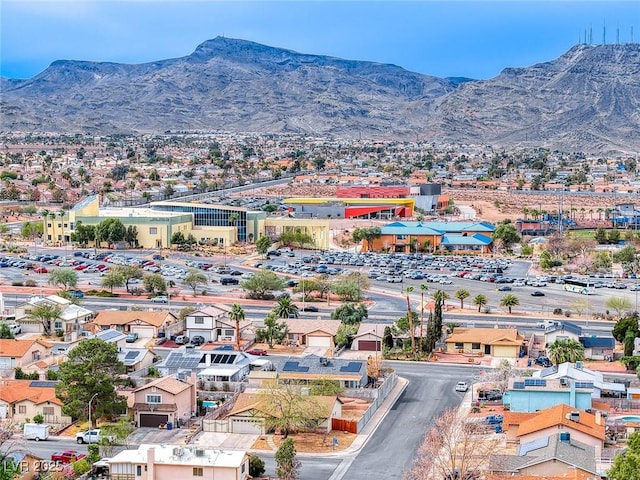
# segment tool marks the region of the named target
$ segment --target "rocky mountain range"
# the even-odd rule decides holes
[[[302,54],[242,40],[219,37],[202,43],[189,56],[142,64],[125,64],[58,60],[31,80],[0,79],[0,131],[17,131],[108,134],[117,133],[155,133],[169,131],[296,132],[318,136],[391,138],[440,142],[493,144],[499,146],[544,146],[574,151],[601,152],[613,151],[634,152],[640,151],[640,44],[576,46],[556,60],[523,68],[508,68],[492,80],[478,81],[462,78],[441,78],[411,72],[394,65]]]

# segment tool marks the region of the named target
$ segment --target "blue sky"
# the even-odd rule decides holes
[[[633,26],[635,43],[640,42],[640,1],[580,1],[506,0],[493,2],[477,0],[419,1],[257,1],[229,0],[225,1],[113,0],[108,1],[0,0],[0,75],[11,78],[28,78],[39,73],[55,60],[64,59],[138,63],[188,55],[203,41],[220,35],[248,40],[307,53],[328,55],[349,59],[392,63],[412,71],[439,76],[462,76],[481,79],[495,77],[504,67],[525,66],[556,58],[578,42],[586,29],[592,28],[594,43],[602,43],[604,24],[607,43],[615,43],[618,29],[620,42],[629,42]]]

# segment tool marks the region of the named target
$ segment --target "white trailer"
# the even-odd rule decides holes
[[[38,441],[43,440],[47,440],[50,435],[50,425],[45,424],[29,423],[25,423],[23,432],[24,434],[24,438],[28,440],[33,440]]]

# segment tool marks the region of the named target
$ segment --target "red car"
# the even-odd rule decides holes
[[[45,267],[39,267],[34,269],[34,273],[44,274],[49,272],[48,271]]]
[[[269,354],[268,353],[267,351],[263,349],[256,348],[254,349],[250,349],[245,352],[251,355],[261,356],[265,356]]]
[[[73,268],[77,271],[82,271],[88,268],[88,265],[84,264],[81,264],[76,266]]]
[[[56,462],[65,463],[72,463],[76,461],[86,457],[86,454],[81,453],[74,450],[66,450],[61,452],[57,452],[51,455],[51,460]]]

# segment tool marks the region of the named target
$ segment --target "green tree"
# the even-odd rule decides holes
[[[186,242],[186,238],[185,238],[183,233],[179,231],[177,231],[171,236],[170,243],[172,245],[184,245]]]
[[[43,233],[43,227],[42,223],[38,222],[32,222],[28,221],[23,223],[21,230],[21,236],[25,239],[29,240],[33,240],[37,238],[41,238]]]
[[[607,231],[602,227],[598,227],[595,232],[594,235],[594,240],[599,244],[606,244],[607,242]]]
[[[512,245],[520,241],[520,236],[517,231],[516,227],[509,221],[502,221],[496,228],[492,235],[492,240],[501,240],[504,246],[508,250],[510,250]]]
[[[127,265],[118,265],[112,270],[122,275],[127,292],[130,292],[130,282],[133,280],[141,280],[143,277],[143,270],[140,268]]]
[[[256,242],[256,248],[257,252],[261,255],[265,255],[268,252],[272,245],[272,241],[271,240],[268,236],[264,235],[262,235]]]
[[[183,280],[183,283],[191,288],[192,288],[194,296],[196,296],[198,287],[206,284],[208,280],[205,274],[200,271],[196,269],[189,269]]]
[[[512,312],[512,307],[519,305],[519,299],[513,294],[507,294],[502,298],[500,302],[500,306],[507,307],[510,315]]]
[[[14,339],[15,337],[14,335],[9,328],[9,326],[5,323],[0,323],[0,339]]]
[[[620,318],[624,312],[631,310],[632,306],[631,300],[626,297],[609,297],[605,302],[605,306],[609,309],[615,310],[618,317]]]
[[[478,307],[478,312],[480,312],[482,307],[488,304],[488,298],[483,294],[479,294],[475,296],[472,303]]]
[[[115,387],[123,382],[124,365],[118,360],[118,347],[112,343],[107,343],[98,339],[88,339],[81,342],[68,352],[68,359],[59,366],[59,381],[56,387],[56,395],[63,403],[63,412],[75,419],[80,418],[86,418],[91,407],[92,428],[95,428],[97,419],[105,415],[112,416],[124,411],[126,407],[126,398],[117,395]]]
[[[45,336],[50,336],[52,332],[52,325],[55,320],[59,318],[62,312],[62,308],[56,304],[48,304],[45,303],[33,306],[26,312],[28,317],[33,320],[37,321],[42,325]]]
[[[265,471],[265,464],[263,460],[259,457],[255,455],[249,455],[249,477],[254,478],[262,477]]]
[[[128,419],[120,419],[114,423],[106,423],[101,425],[101,432],[102,436],[101,445],[104,456],[110,457],[117,452],[115,452],[115,448],[119,445],[128,445],[129,438],[135,429],[132,424]]]
[[[269,348],[273,348],[274,342],[281,343],[286,337],[288,333],[288,328],[285,322],[278,323],[278,319],[273,312],[269,312],[264,321],[264,329],[259,329],[256,333],[256,337],[259,337],[265,340],[268,344]]]
[[[464,310],[464,300],[470,296],[471,295],[469,291],[465,289],[459,289],[455,292],[454,296],[459,300],[460,300],[460,308]]]
[[[346,303],[341,305],[331,312],[331,319],[337,320],[341,320],[342,323],[349,325],[359,325],[364,319],[368,318],[368,311],[365,305],[361,303],[356,305],[352,303]]]
[[[310,391],[310,395],[330,396],[334,396],[342,394],[344,392],[344,388],[341,386],[340,381],[327,378],[321,378],[313,380],[309,383]]]
[[[14,480],[19,478],[22,474],[22,466],[16,462],[13,458],[3,452],[0,452],[0,480]]]
[[[353,337],[358,331],[358,325],[349,325],[344,323],[339,326],[335,336],[335,342],[338,347],[343,347],[350,348]]]
[[[247,291],[250,298],[264,299],[270,296],[273,291],[282,290],[285,286],[284,281],[273,272],[269,270],[259,270],[249,279],[241,283],[241,287],[246,291]]]
[[[332,291],[338,295],[341,301],[348,302],[357,302],[362,300],[363,296],[363,291],[369,288],[370,284],[369,280],[358,272],[353,272],[346,275],[340,275],[338,279],[333,282]]]
[[[548,348],[548,355],[550,359],[554,364],[558,365],[562,363],[569,362],[573,363],[584,359],[584,346],[576,340],[569,338],[564,339],[556,339]]]
[[[240,324],[245,318],[245,313],[242,307],[238,304],[233,304],[229,313],[229,319],[235,322],[236,349],[236,350],[241,351],[240,344]]]
[[[623,248],[617,252],[613,253],[613,261],[620,263],[627,263],[625,264],[633,263],[635,259],[636,249],[634,245],[628,245]]]
[[[76,286],[78,281],[78,276],[77,271],[69,268],[57,268],[50,271],[48,283],[51,285],[58,286],[62,285],[65,290],[72,288]]]
[[[364,241],[366,245],[366,250],[370,251],[372,248],[374,240],[381,237],[381,227],[366,227],[364,228],[355,228],[352,233],[352,241],[359,243]]]
[[[620,240],[621,237],[620,230],[619,230],[615,228],[611,230],[610,230],[607,235],[607,242],[610,244],[618,244]]]
[[[104,288],[108,288],[113,293],[113,288],[120,287],[124,286],[125,282],[124,276],[118,270],[114,270],[108,272],[103,278],[102,276],[101,284]]]
[[[84,246],[88,245],[88,243],[96,240],[96,226],[92,225],[85,225],[80,221],[76,222],[74,233],[73,231],[70,237],[71,241],[79,244]]]
[[[279,318],[288,318],[292,317],[297,318],[299,314],[297,305],[294,304],[291,298],[287,297],[284,297],[279,299],[275,305],[272,310],[275,315]]]
[[[391,327],[389,326],[385,326],[382,342],[384,347],[388,349],[392,349],[394,345],[394,341]]]
[[[159,292],[166,292],[167,286],[165,281],[162,275],[157,273],[143,275],[143,284],[146,291],[152,294]]]
[[[270,385],[258,394],[258,402],[272,414],[265,417],[265,427],[269,430],[279,430],[286,439],[289,434],[313,428],[315,422],[321,423],[323,410],[317,399],[303,393],[300,385],[292,384],[274,384]]]
[[[111,244],[123,241],[126,235],[126,228],[122,222],[122,221],[116,218],[109,218],[102,221],[98,224],[96,229],[98,238],[102,241],[106,241]]]
[[[640,335],[638,323],[639,321],[638,313],[634,312],[632,315],[625,317],[619,319],[614,326],[612,330],[612,334],[615,339],[619,342],[623,342],[628,333],[631,332],[634,337],[636,337]]]
[[[640,480],[640,432],[636,431],[630,435],[627,441],[627,449],[615,456],[611,467],[607,473],[607,477],[611,480]]]

